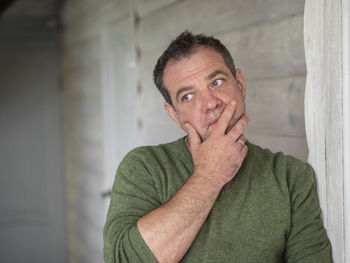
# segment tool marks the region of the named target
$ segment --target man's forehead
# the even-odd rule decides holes
[[[166,65],[166,67],[186,61],[191,60],[196,57],[196,55],[205,53],[210,54],[212,54],[212,57],[216,57],[223,60],[222,56],[219,52],[212,48],[204,46],[199,46],[189,51],[187,54],[173,58],[169,59],[169,60]]]
[[[190,56],[184,57],[179,60],[173,59],[168,61],[164,71],[163,81],[167,82],[176,80],[187,75],[191,78],[191,75],[202,71],[210,70],[209,74],[211,74],[215,71],[220,71],[225,72],[228,74],[231,72],[224,61],[220,53],[210,48],[201,47],[196,49]]]

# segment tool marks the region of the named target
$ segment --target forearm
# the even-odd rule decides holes
[[[140,233],[148,247],[149,247],[159,262],[177,262],[181,260],[191,245],[206,219],[222,187],[220,184],[215,185],[210,181],[201,175],[194,173],[180,190],[176,193],[174,197],[165,204],[139,219],[137,225]]]
[[[240,167],[247,153],[248,148],[244,144],[245,137],[242,134],[248,122],[248,118],[244,115],[228,132],[226,132],[233,115],[235,108],[235,103],[232,102],[227,106],[217,122],[216,127],[207,139],[202,142],[201,138],[191,124],[187,123],[184,126],[189,137],[187,146],[191,153],[194,166],[194,172],[186,183],[174,196],[170,201],[142,217],[137,223],[139,232],[147,245],[159,262],[176,262],[180,261],[187,251],[201,228],[213,206],[220,192],[224,185],[233,179]],[[236,141],[240,138],[244,143]]]

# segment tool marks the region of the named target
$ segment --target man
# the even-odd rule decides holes
[[[186,30],[174,40],[159,59],[154,71],[155,84],[166,100],[164,107],[174,122],[188,133],[188,137],[163,145],[137,148],[128,154],[119,166],[113,188],[110,206],[104,231],[104,253],[106,262],[293,262],[330,262],[330,244],[322,224],[316,189],[316,184],[312,168],[307,164],[281,153],[274,154],[248,142],[243,133],[249,119],[245,114],[246,87],[243,72],[235,67],[230,54],[219,40],[202,35],[193,35]]]

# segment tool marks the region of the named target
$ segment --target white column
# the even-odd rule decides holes
[[[349,253],[349,237],[350,233],[349,228],[350,219],[349,212],[349,125],[350,121],[349,114],[349,10],[349,0],[306,0],[304,18],[304,38],[307,69],[307,76],[305,96],[305,122],[309,151],[309,162],[315,169],[318,182],[318,189],[325,226],[332,244],[333,258],[336,263],[350,262]]]
[[[344,215],[345,255],[345,262],[350,262],[350,0],[342,0],[342,19],[343,47],[342,51],[343,55],[343,124],[344,122],[343,132],[344,140],[343,145],[344,157],[343,155],[344,165]]]

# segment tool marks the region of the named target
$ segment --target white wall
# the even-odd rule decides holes
[[[61,116],[59,82],[59,54],[55,36],[52,28],[39,27],[25,20],[8,19],[4,17],[0,24],[0,172],[0,262],[41,262],[60,263],[66,261],[65,223],[66,215],[64,207],[65,195],[63,177]]]

